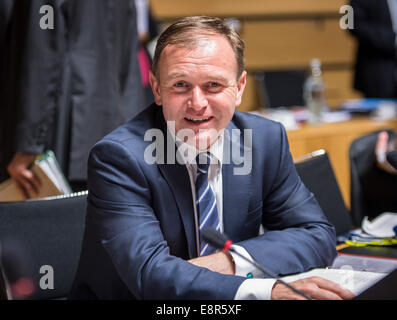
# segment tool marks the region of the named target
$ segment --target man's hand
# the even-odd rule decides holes
[[[222,251],[210,255],[198,257],[193,259],[189,260],[189,262],[200,267],[204,267],[212,271],[217,272],[224,274],[228,274],[233,275],[235,274],[235,265],[232,258],[230,254]]]
[[[345,289],[336,283],[319,277],[311,277],[302,279],[289,283],[297,289],[303,292],[309,296],[313,299],[318,300],[334,300],[351,299],[355,296],[350,290]],[[284,285],[280,282],[276,282],[273,288],[271,295],[271,300],[304,300],[304,297],[300,296]]]
[[[41,184],[37,177],[33,173],[29,168],[31,164],[35,159],[36,155],[22,152],[17,152],[12,159],[7,168],[8,173],[15,182],[20,192],[25,199],[29,199],[29,192],[38,195]]]

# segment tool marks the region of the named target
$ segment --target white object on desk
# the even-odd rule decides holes
[[[364,217],[362,224],[362,230],[371,235],[381,238],[390,238],[396,236],[394,229],[397,225],[397,213],[385,212],[380,215],[371,221],[368,220],[368,217]]]
[[[392,119],[396,118],[397,114],[397,111],[395,102],[387,102],[387,101],[379,104],[378,108],[374,111],[373,115],[373,119],[376,120],[381,120],[383,121]]]
[[[323,113],[321,118],[322,122],[327,123],[333,123],[347,121],[351,119],[351,115],[349,112],[345,111],[329,111]]]

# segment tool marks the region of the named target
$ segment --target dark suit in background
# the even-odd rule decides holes
[[[186,261],[197,256],[192,190],[186,165],[177,163],[148,164],[145,160],[145,150],[153,141],[144,141],[144,134],[151,129],[161,130],[166,140],[167,130],[161,106],[152,105],[131,121],[118,128],[95,145],[90,155],[88,169],[89,192],[85,234],[79,266],[70,298],[80,299],[233,299],[245,277],[226,275],[198,267]],[[230,159],[224,159],[222,166],[223,196],[223,218],[224,232],[237,244],[245,248],[251,256],[268,269],[278,274],[287,274],[301,272],[316,267],[330,265],[335,257],[335,230],[328,222],[314,197],[303,184],[294,167],[285,131],[280,124],[260,117],[236,112],[230,124],[226,129],[231,139],[225,139],[224,147],[243,152],[243,148],[252,148],[252,170],[242,175],[235,174],[235,169],[241,166]],[[252,129],[252,146],[243,146],[243,129]],[[263,235],[258,236],[261,223],[267,231]],[[239,135],[232,135],[231,130],[239,130]],[[169,141],[166,148],[170,148],[174,141]],[[163,144],[157,139],[159,148]]]
[[[7,86],[9,79],[8,77],[9,73],[8,67],[10,58],[8,49],[10,45],[11,33],[11,16],[12,12],[13,0],[4,0],[0,2],[0,95],[1,99],[0,104],[0,182],[5,178],[5,171],[1,170],[6,167],[6,160],[4,156],[4,150],[2,142],[3,140],[4,130],[2,130],[6,124],[6,120],[4,116],[5,108],[7,104],[6,100]]]
[[[6,124],[3,128],[1,151],[2,163],[8,163],[16,151],[39,154],[48,149],[53,150],[68,178],[73,181],[86,180],[86,165],[89,151],[93,144],[116,127],[131,118],[144,108],[142,88],[137,57],[138,40],[136,26],[136,13],[134,0],[19,0],[14,3],[12,23],[12,41],[8,51],[12,59],[8,90],[9,96],[1,116],[5,119]],[[39,23],[44,14],[39,13],[41,5],[51,5],[54,10],[54,29],[42,30]],[[0,170],[4,172],[4,165]]]
[[[397,87],[396,74],[397,70],[396,49],[396,34],[394,30],[389,6],[387,0],[351,0],[351,5],[354,10],[354,29],[350,30],[353,35],[357,38],[358,46],[355,69],[354,88],[363,93],[366,97],[373,98],[397,98]]]

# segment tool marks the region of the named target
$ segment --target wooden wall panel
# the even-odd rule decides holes
[[[323,65],[351,65],[354,58],[355,44],[352,37],[345,31],[339,28],[339,20],[332,18],[325,18],[323,19],[304,19],[282,20],[260,21],[248,21],[244,22],[241,34],[246,44],[246,64],[248,69],[285,69],[304,66],[308,66],[311,58],[318,58],[322,61]]]
[[[338,14],[340,7],[348,1],[341,0],[250,0],[201,0],[197,1],[175,0],[150,0],[153,13],[158,18],[164,20],[171,20],[176,17],[194,15],[208,15],[224,17],[232,16],[235,17],[242,17],[263,16],[261,17],[280,15],[334,15]]]
[[[260,107],[259,102],[257,96],[257,90],[255,80],[253,75],[252,74],[248,74],[246,87],[244,92],[242,102],[240,106],[238,108],[239,111],[244,111],[246,112],[255,110],[259,108]]]

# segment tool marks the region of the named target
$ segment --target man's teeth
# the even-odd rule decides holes
[[[201,122],[208,121],[210,118],[192,119],[194,118],[185,118],[188,120],[196,123]]]

